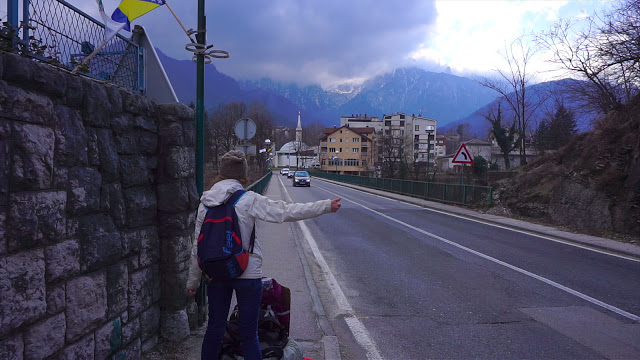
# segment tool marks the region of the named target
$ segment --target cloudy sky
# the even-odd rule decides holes
[[[240,0],[236,1],[206,0],[208,44],[230,52],[230,59],[215,60],[214,64],[220,71],[237,79],[255,79],[263,77],[304,85],[319,84],[326,88],[349,82],[357,83],[379,74],[404,66],[417,66],[428,70],[441,71],[450,66],[452,73],[462,75],[487,74],[505,64],[498,52],[519,35],[547,29],[558,19],[578,19],[611,5],[609,0],[570,1],[556,0],[505,1],[453,0],[428,1],[422,0],[335,0],[313,1],[291,0]],[[168,55],[180,59],[190,59],[190,54],[183,49],[188,39],[167,8],[161,7],[132,22],[145,26],[155,46]],[[170,4],[187,28],[197,28],[197,0],[169,0]],[[96,2],[92,0],[66,0],[99,20]],[[120,2],[119,0],[102,0],[109,16]],[[535,69],[542,71],[549,67],[540,55]],[[541,72],[538,77],[541,81],[551,77],[551,73]],[[1,14],[6,13],[6,4],[2,4]]]

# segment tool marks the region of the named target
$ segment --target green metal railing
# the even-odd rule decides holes
[[[6,0],[8,10],[7,19],[0,20],[0,48],[5,51],[18,53],[71,71],[86,58],[104,39],[105,25],[64,0]],[[119,34],[110,40],[100,52],[80,70],[83,75],[108,82],[135,91],[143,91],[142,76],[144,72],[143,49],[130,40]],[[18,8],[22,9],[22,22],[18,17]]]
[[[488,202],[493,204],[493,187],[461,184],[451,184],[384,178],[366,177],[351,175],[345,175],[312,171],[310,174],[316,177],[382,190],[415,197],[447,203],[466,205],[478,204]]]
[[[206,282],[202,279],[200,285],[195,296],[195,300],[198,307],[197,319],[198,325],[202,325],[206,321],[207,299]],[[267,188],[272,176],[272,172],[270,169],[262,178],[250,185],[246,187],[246,191],[252,191],[260,194],[264,194]]]

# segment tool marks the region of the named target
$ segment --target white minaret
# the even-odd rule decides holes
[[[299,144],[302,142],[302,134],[301,117],[300,112],[299,110],[298,116],[298,120],[296,130],[296,143]]]

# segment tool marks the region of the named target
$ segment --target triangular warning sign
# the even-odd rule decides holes
[[[452,163],[470,164],[473,164],[473,159],[470,154],[465,145],[466,144],[462,144],[454,157],[452,161]]]

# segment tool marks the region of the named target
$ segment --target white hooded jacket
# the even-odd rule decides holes
[[[249,251],[250,236],[256,220],[261,220],[274,223],[303,220],[331,212],[331,200],[327,199],[309,203],[287,203],[283,201],[275,201],[249,190],[236,202],[235,209],[237,215],[244,249]],[[244,188],[238,180],[228,179],[217,182],[210,190],[204,192],[201,198],[201,203],[198,209],[195,227],[189,276],[186,288],[193,290],[199,286],[201,276],[201,271],[197,263],[197,240],[206,212],[205,206],[212,207],[222,204],[236,191]],[[249,258],[247,269],[239,278],[244,279],[254,279],[262,277],[262,255],[259,238],[259,234],[256,230],[254,249]]]

